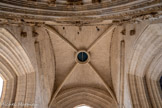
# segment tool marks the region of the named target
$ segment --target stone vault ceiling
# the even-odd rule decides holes
[[[55,26],[47,25],[35,28],[33,34],[33,28],[28,26],[23,27],[17,26],[8,26],[5,28],[0,29],[0,69],[2,77],[4,80],[4,85],[1,102],[18,103],[18,102],[29,103],[35,103],[39,106],[31,108],[73,108],[78,105],[85,104],[95,108],[117,108],[124,105],[127,108],[153,108],[161,108],[162,104],[161,97],[160,83],[158,83],[162,74],[162,48],[162,30],[161,32],[162,24],[149,24],[144,22],[144,23],[135,25],[130,24],[125,26],[108,25],[92,26],[84,26],[80,27],[76,26]],[[88,54],[89,62],[81,63],[76,60],[76,55],[79,51],[83,51]],[[133,35],[132,30],[135,31]],[[35,36],[36,32],[38,36]],[[145,89],[146,86],[149,89]],[[29,108],[28,106],[23,108]]]
[[[39,105],[31,108],[73,108],[78,105],[85,104],[95,108],[148,108],[161,108],[162,102],[159,80],[162,75],[162,23],[162,0],[0,0],[0,73],[4,81],[4,88],[0,102],[17,103],[21,102],[26,103],[33,103]],[[18,108],[28,108],[30,107],[22,106]],[[125,22],[129,22],[132,21],[136,23],[122,23]],[[11,106],[10,108],[17,108],[17,106]]]
[[[162,104],[161,97],[161,90],[159,90],[160,85],[159,81],[162,74],[162,48],[162,24],[159,22],[144,22],[139,24],[111,25],[88,25],[90,26],[59,25],[51,26],[53,25],[33,26],[22,25],[20,26],[10,25],[0,29],[0,69],[2,77],[4,80],[4,87],[1,102],[18,103],[18,102],[29,103],[35,103],[39,106],[31,108],[73,108],[81,104],[85,104],[95,108],[116,108],[125,106],[125,108],[153,108],[161,108]],[[86,53],[88,57],[88,61],[82,62],[78,62],[77,55],[80,51]],[[83,59],[83,55],[81,52],[81,59]],[[29,108],[28,106],[23,108]]]
[[[110,48],[111,38],[113,31],[115,27],[113,26],[100,26],[98,27],[102,30],[99,31],[95,29],[98,29],[94,26],[84,27],[81,28],[81,33],[77,32],[73,32],[78,30],[78,27],[74,26],[64,28],[63,29],[61,25],[60,27],[44,26],[47,30],[47,34],[45,35],[49,35],[51,38],[52,43],[55,57],[56,69],[55,77],[56,75],[55,84],[55,92],[51,101],[50,106],[54,106],[54,100],[55,102],[57,96],[61,92],[74,88],[80,88],[80,90],[83,88],[87,89],[88,88],[99,89],[104,92],[105,92],[111,102],[112,103],[116,101],[115,96],[113,91],[111,90],[113,89],[111,76],[110,69]],[[89,60],[88,62],[83,64],[79,62],[76,61],[76,53],[80,51],[84,51],[88,53],[89,55]]]
[[[20,23],[21,22],[42,22],[52,21],[60,23],[80,23],[80,22],[84,23],[101,22],[105,20],[113,21],[128,20],[139,17],[143,16],[150,15],[149,17],[157,17],[162,14],[160,12],[162,8],[161,0],[17,0],[1,0],[0,3],[0,17],[3,18],[7,18],[8,20],[12,20],[11,19]]]

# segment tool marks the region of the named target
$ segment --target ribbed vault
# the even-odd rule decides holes
[[[5,22],[4,28],[0,28],[0,74],[4,81],[3,93],[0,102],[5,104],[0,106],[3,108],[74,108],[79,105],[87,105],[96,108],[162,108],[162,95],[159,81],[162,75],[162,19],[156,19],[149,21],[128,24],[98,23],[98,21],[109,20],[121,20],[124,18],[128,19],[139,15],[140,16],[150,14],[154,16],[161,14],[161,0],[101,0],[101,2],[97,0],[41,0],[0,0],[0,17],[6,21],[16,20],[15,25],[11,25]],[[15,104],[20,103],[25,105],[19,106],[7,106],[5,103]],[[34,105],[39,104],[36,106],[26,106],[25,103]],[[88,22],[95,22],[92,25]]]
[[[56,69],[56,78],[54,94],[53,94],[50,102],[49,105],[50,108],[64,108],[65,106],[69,108],[76,106],[78,104],[88,104],[88,103],[94,107],[94,108],[98,108],[103,107],[108,108],[112,105],[116,106],[117,105],[117,101],[113,90],[111,79],[111,74],[109,70],[109,58],[105,58],[109,56],[109,52],[111,37],[114,30],[116,26],[110,25],[112,26],[103,26],[104,29],[101,31],[95,31],[99,33],[98,34],[95,38],[94,36],[96,35],[92,35],[93,31],[89,33],[90,35],[81,34],[79,35],[86,37],[81,39],[86,40],[81,42],[76,43],[77,39],[77,35],[71,34],[69,33],[74,33],[76,32],[68,32],[66,36],[59,32],[58,28],[53,27],[48,25],[45,25],[47,26],[43,26],[46,28],[51,39],[55,55]],[[56,102],[61,93],[67,90],[69,90],[73,88],[79,88],[79,86],[81,91],[82,90],[82,88],[90,87],[94,92],[97,88],[104,92],[107,92],[107,94],[104,94],[112,100],[106,104],[97,99],[98,95],[97,93],[93,93],[94,96],[89,95],[89,91],[85,91],[88,89],[83,89],[84,92],[79,93],[79,91],[68,96],[67,97],[70,102],[71,99],[71,103],[66,103],[69,101],[62,101],[61,103],[57,102]],[[76,53],[82,51],[83,50],[88,53],[89,53],[89,56],[90,60],[85,63],[81,63],[76,61]],[[92,27],[88,27],[93,30],[93,29],[96,30],[96,28]],[[71,31],[77,27],[70,27],[73,28],[73,29],[67,31]],[[83,27],[82,30],[88,33]],[[85,38],[90,38],[93,40],[88,40]],[[81,102],[83,99],[85,103]],[[92,41],[90,42],[85,42],[87,41]],[[66,99],[66,96],[63,97]],[[72,101],[76,101],[77,102],[72,102]]]

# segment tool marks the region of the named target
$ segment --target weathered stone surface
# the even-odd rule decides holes
[[[18,0],[0,0],[0,75],[4,79],[4,84],[2,96],[0,102],[1,108],[73,108],[78,105],[85,104],[95,108],[162,108],[162,102],[160,84],[160,78],[162,75],[162,49],[162,33],[161,4],[161,0],[77,0]],[[79,61],[77,57],[79,52],[85,52],[88,56],[87,60],[83,62]],[[84,59],[83,55],[80,59]]]
[[[86,2],[87,1],[68,1],[62,0],[50,1],[55,3],[48,3],[50,2],[46,0],[44,1],[27,1],[21,0],[17,1],[13,0],[1,0],[0,3],[0,17],[15,20],[19,19],[19,20],[23,19],[26,23],[28,20],[37,21],[51,21],[58,22],[75,24],[77,21],[81,21],[83,23],[88,23],[101,22],[105,20],[119,21],[128,20],[132,20],[132,18],[137,18],[142,16],[151,15],[151,17],[155,17],[156,16],[161,15],[161,13],[159,13],[162,9],[162,4],[161,0],[115,0],[111,1],[107,0],[97,1],[95,1],[100,3],[94,3],[90,0]],[[78,5],[78,3],[80,4],[82,5]],[[151,14],[154,13],[153,15]]]

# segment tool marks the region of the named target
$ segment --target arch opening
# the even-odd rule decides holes
[[[0,98],[1,98],[3,87],[3,80],[0,76]]]
[[[93,108],[87,105],[79,105],[73,108]]]

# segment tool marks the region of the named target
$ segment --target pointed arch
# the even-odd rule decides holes
[[[2,108],[4,107],[6,108],[5,105],[5,103],[13,103],[17,105],[21,102],[23,104],[27,103],[29,104],[33,104],[35,100],[35,71],[33,67],[27,54],[21,45],[14,37],[10,32],[3,28],[0,28],[0,67],[0,72],[4,81],[4,86],[1,101],[2,103],[3,101],[4,105],[1,105]],[[6,106],[10,108],[12,106]]]
[[[162,102],[160,97],[159,99],[160,94],[162,94],[158,91],[159,85],[157,82],[159,80],[158,76],[161,75],[162,68],[160,67],[162,62],[161,56],[162,52],[162,34],[161,27],[162,29],[162,24],[151,24],[145,29],[143,33],[139,36],[135,42],[134,47],[134,52],[132,57],[130,66],[129,67],[128,78],[130,90],[133,104],[134,107],[148,107],[146,108],[155,107],[162,107]]]

